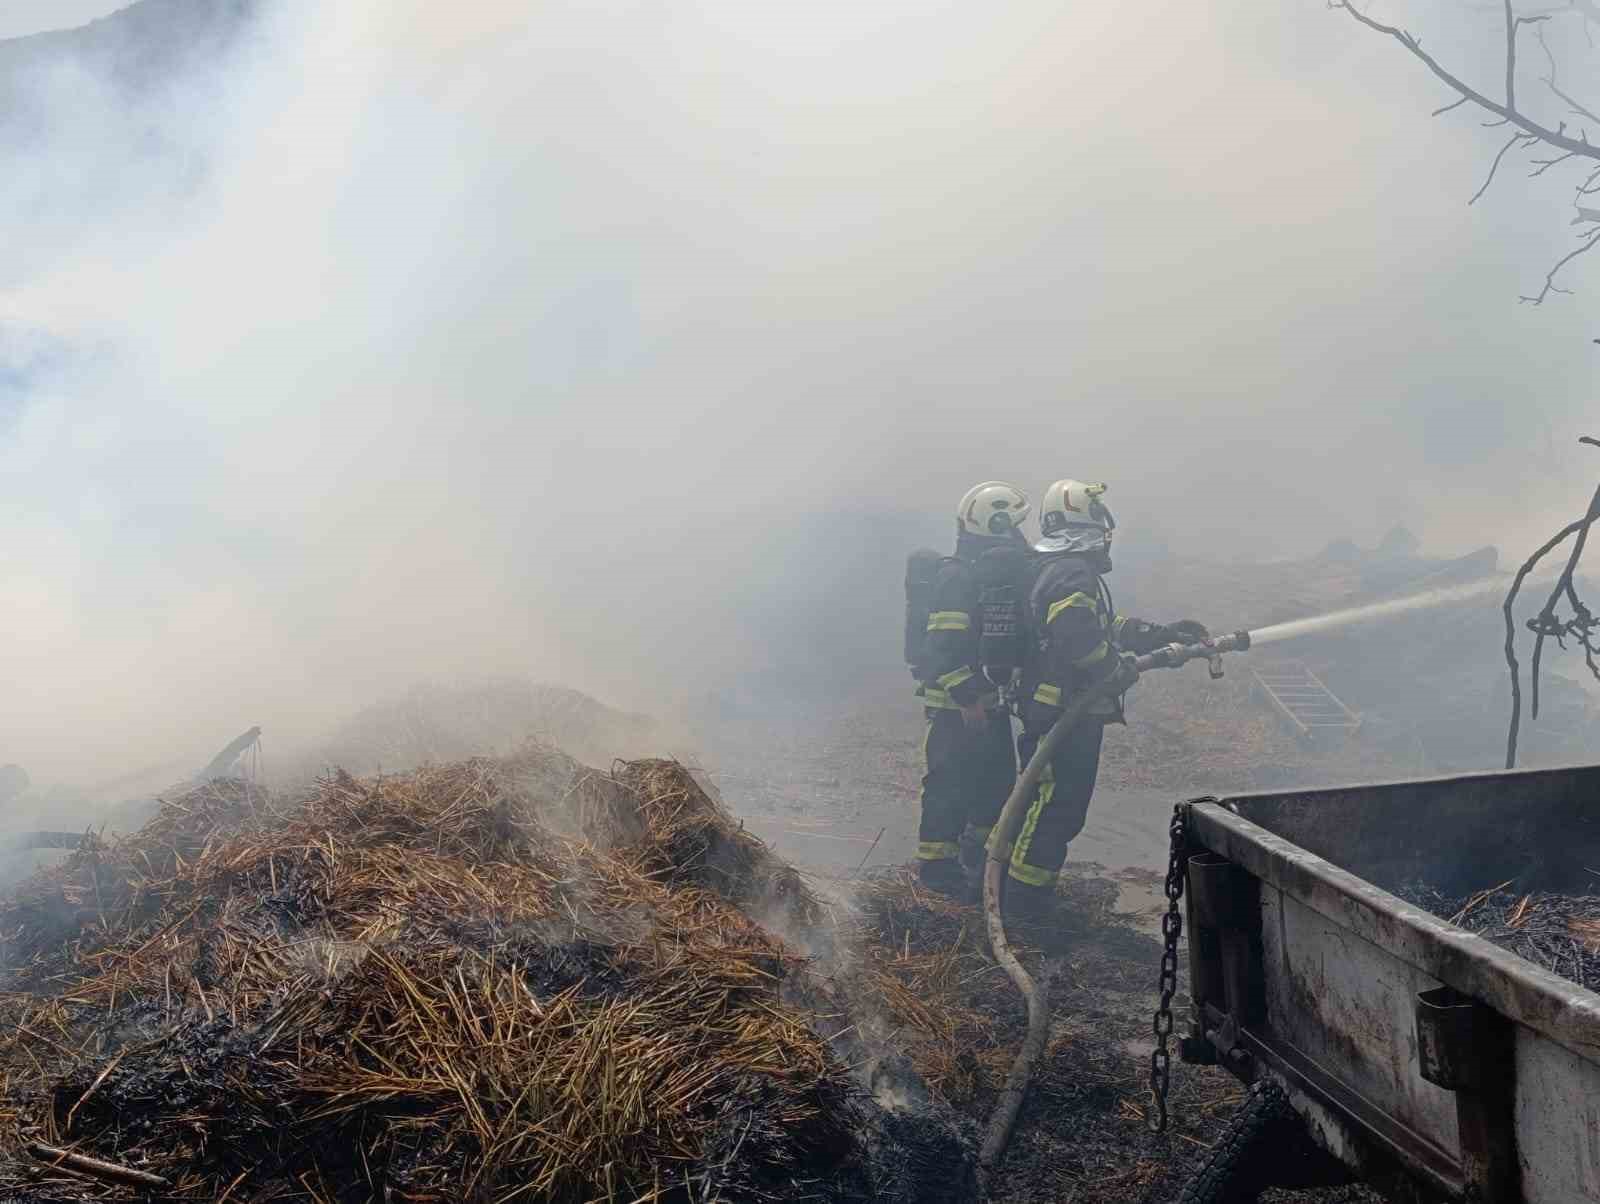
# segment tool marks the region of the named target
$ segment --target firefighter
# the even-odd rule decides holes
[[[1124,660],[1174,642],[1190,644],[1209,637],[1205,627],[1191,620],[1166,626],[1117,615],[1104,578],[1112,569],[1110,551],[1115,522],[1102,499],[1106,486],[1061,479],[1046,489],[1041,507],[1035,571],[1026,606],[1035,636],[1022,677],[1020,695],[1023,730],[1018,752],[1024,766],[1073,693],[1117,676],[1127,686],[1137,675]],[[1083,828],[1097,776],[1105,725],[1124,721],[1121,693],[1102,699],[1060,742],[1038,785],[1009,854],[1009,872],[1004,894],[1005,912],[1025,919],[1036,918],[1048,911],[1069,844]]]
[[[1023,635],[1016,626],[1026,602],[1026,567],[1031,557],[1021,525],[1031,509],[1028,497],[1014,486],[991,480],[969,490],[958,505],[955,556],[940,560],[931,578],[922,651],[913,670],[918,679],[927,722],[917,858],[919,878],[929,888],[958,897],[970,895],[969,875],[979,872],[989,832],[1015,782],[1017,766],[1010,712],[1004,695],[1023,657]]]

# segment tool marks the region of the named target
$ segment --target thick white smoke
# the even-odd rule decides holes
[[[1479,518],[1484,474],[1521,455],[1528,342],[1558,337],[1512,307],[1520,264],[1461,252],[1499,244],[1453,207],[1456,185],[1396,190],[1387,168],[1418,158],[1427,89],[1398,69],[1381,89],[1361,73],[1387,59],[1317,11],[1262,13],[1259,5],[1066,9],[1054,4],[477,3],[279,4],[232,58],[132,106],[66,62],[32,84],[63,117],[49,143],[7,156],[29,170],[0,177],[0,206],[25,249],[4,273],[0,372],[26,377],[0,447],[1,630],[0,757],[68,779],[210,750],[253,721],[286,738],[309,737],[356,703],[424,676],[508,672],[569,681],[635,709],[668,709],[709,678],[761,660],[765,634],[729,616],[821,574],[885,512],[944,512],[974,478],[1013,475],[1035,490],[1064,472],[1110,480],[1127,541],[1158,527],[1177,544],[1221,556],[1297,550],[1346,532],[1367,538],[1398,517],[1467,547],[1508,533]],[[1550,412],[1564,424],[1587,375],[1578,343],[1570,370],[1549,355]],[[1300,29],[1341,49],[1296,62],[1281,40]],[[1476,147],[1432,145],[1433,161],[1472,174]],[[892,615],[899,563],[853,588],[881,591]],[[1419,364],[1416,322],[1429,323],[1433,365]],[[42,368],[33,339],[66,350]]]

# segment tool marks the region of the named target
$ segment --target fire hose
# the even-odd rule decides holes
[[[1117,675],[1078,694],[1065,706],[1054,725],[1045,733],[1015,784],[994,827],[984,871],[983,898],[988,935],[995,957],[1025,998],[1028,1015],[1027,1034],[989,1122],[979,1158],[980,1193],[987,1195],[987,1180],[1005,1150],[1037,1059],[1042,1054],[1048,1033],[1049,1005],[1045,986],[1033,980],[1009,946],[1000,907],[1000,891],[1009,853],[1040,777],[1058,745],[1094,703],[1127,689],[1126,677]],[[1212,678],[1222,677],[1221,657],[1224,653],[1247,650],[1252,640],[1248,632],[1241,631],[1191,645],[1168,644],[1131,662],[1138,674],[1160,668],[1177,668],[1193,660],[1207,660]]]

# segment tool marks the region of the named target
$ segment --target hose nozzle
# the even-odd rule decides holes
[[[1224,677],[1222,654],[1226,651],[1246,651],[1250,646],[1250,634],[1242,630],[1220,638],[1207,641],[1211,651],[1207,658],[1209,675],[1213,681]]]
[[[1136,659],[1135,665],[1141,671],[1153,668],[1176,668],[1191,660],[1204,658],[1208,661],[1212,679],[1223,677],[1221,659],[1224,653],[1247,650],[1251,644],[1251,637],[1247,631],[1239,631],[1191,645],[1173,644],[1166,645],[1145,656]]]

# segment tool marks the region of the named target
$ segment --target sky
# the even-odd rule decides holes
[[[286,1],[232,59],[134,103],[68,62],[29,77],[50,135],[0,149],[0,221],[27,234],[0,276],[0,625],[26,636],[0,648],[0,759],[79,779],[222,742],[251,722],[306,738],[357,703],[425,675],[509,672],[558,679],[635,709],[669,706],[767,654],[772,627],[739,622],[740,604],[781,615],[799,583],[829,581],[864,527],[949,512],[974,480],[1010,477],[1036,495],[1059,475],[1108,481],[1121,539],[1219,559],[1303,556],[1341,535],[1369,543],[1403,521],[1435,552],[1527,547],[1586,501],[1593,469],[1574,443],[1592,409],[1594,288],[1537,309],[1516,303],[1566,245],[1565,186],[1510,173],[1469,209],[1497,139],[1460,114],[1427,117],[1446,97],[1401,53],[1315,1],[1072,8],[1042,0],[1006,4],[575,0],[442,6],[414,0]],[[1476,29],[1445,28],[1438,43],[1490,62]],[[899,560],[855,587],[899,598]]]

